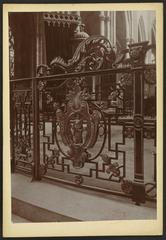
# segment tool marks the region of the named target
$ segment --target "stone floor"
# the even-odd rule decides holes
[[[31,222],[26,219],[14,214],[12,214],[12,222],[17,223],[22,223]]]
[[[12,175],[12,198],[26,204],[22,205],[19,203],[15,208],[13,204],[14,217],[11,219],[15,222],[21,221],[24,222],[24,218],[30,221],[40,222],[42,221],[56,221],[56,216],[58,221],[91,221],[108,220],[151,219],[156,219],[156,208],[155,203],[149,202],[140,206],[136,206],[131,200],[123,197],[115,196],[109,194],[105,194],[73,187],[64,185],[60,183],[52,184],[48,182],[44,181],[36,182],[31,182],[31,178],[27,176],[16,173]],[[24,214],[27,210],[23,208],[28,204],[28,209],[29,214],[28,219]],[[18,218],[19,214],[20,212],[22,218]],[[30,209],[33,209],[32,213],[30,215]],[[47,215],[51,215],[50,220]],[[34,219],[32,215],[36,215]],[[53,216],[52,214],[56,214]]]

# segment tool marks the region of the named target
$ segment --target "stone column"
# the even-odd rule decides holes
[[[106,36],[108,40],[112,40],[110,38],[110,34],[111,30],[110,32],[111,25],[110,20],[110,13],[108,10],[106,13]]]
[[[110,34],[110,40],[113,45],[116,45],[116,12],[114,11],[110,13],[110,25],[111,23],[110,29],[111,27]]]
[[[45,35],[44,22],[42,13],[38,13],[37,16],[37,40],[36,45],[37,43],[37,48],[36,65],[38,66],[42,64],[46,64],[46,48]]]
[[[105,26],[105,13],[104,11],[100,11],[99,17],[100,19],[100,35],[105,36],[106,36],[106,32],[105,29],[106,31]],[[97,80],[98,84],[98,99],[96,99],[100,101],[101,99],[101,76],[97,76],[99,77],[95,77],[95,83]]]
[[[100,34],[103,36],[105,36],[105,16],[104,11],[101,11],[99,16],[100,18]]]

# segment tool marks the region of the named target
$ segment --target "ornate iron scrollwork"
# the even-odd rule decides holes
[[[69,147],[69,149],[65,155],[72,160],[74,168],[80,168],[84,166],[84,163],[90,161],[91,154],[87,150],[88,148],[92,148],[95,144],[97,140],[98,134],[99,124],[101,117],[100,111],[96,109],[90,109],[90,108],[86,100],[87,100],[88,95],[85,91],[85,88],[81,88],[81,80],[76,79],[72,90],[70,90],[68,96],[67,95],[68,100],[65,111],[60,110],[62,109],[57,109],[56,113],[57,123],[60,129],[59,133],[61,137],[63,143]],[[57,141],[57,143],[61,151],[63,151]]]
[[[46,75],[55,74],[59,70],[65,73],[72,72],[77,72],[95,70],[103,68],[112,67],[117,67],[121,64],[128,65],[140,65],[144,64],[146,54],[148,50],[152,48],[152,45],[148,45],[148,41],[145,42],[129,44],[128,48],[124,49],[118,53],[117,53],[115,49],[111,44],[108,39],[103,36],[91,36],[86,39],[80,43],[75,52],[72,59],[70,59],[66,62],[62,57],[56,57],[50,62],[49,66],[43,64],[39,66],[38,65],[37,74],[41,76]],[[129,57],[126,56],[129,54]]]
[[[15,147],[15,152],[16,164],[20,163],[18,162],[23,162],[21,163],[26,164],[27,161],[28,165],[30,163],[32,163],[32,151],[31,147],[29,143],[29,139],[24,136],[20,136],[18,142]]]
[[[59,150],[56,149],[56,147],[53,151],[51,156],[45,155],[44,161],[46,169],[50,166],[52,166],[52,168],[56,167],[54,166],[59,157],[60,153],[59,155]]]
[[[109,41],[105,37],[101,36],[91,36],[80,43],[74,54],[72,59],[68,60],[68,62],[64,62],[66,61],[62,58],[60,57],[55,57],[51,62],[49,66],[45,65],[40,65],[38,68],[37,72],[40,73],[48,75],[51,74],[55,74],[58,69],[59,69],[64,72],[68,73],[69,72],[77,72],[101,69],[99,68],[111,67],[113,63],[115,60],[115,52]]]
[[[157,193],[156,188],[156,183],[146,183],[145,186],[145,192],[147,197],[151,199],[157,198],[156,197]]]
[[[47,85],[47,81],[45,80],[41,81],[38,82],[38,87],[39,91],[45,91],[46,85]]]
[[[111,174],[109,178],[110,181],[112,178],[113,177],[119,178],[119,182],[121,183],[121,188],[123,192],[127,194],[131,194],[133,189],[133,182],[129,180],[124,178],[125,177],[121,175],[120,168],[123,166],[120,166],[118,162],[113,162],[111,161],[111,157],[110,157],[106,154],[102,154],[100,155],[103,161],[108,167],[106,168],[106,172],[107,174]]]
[[[15,55],[14,46],[14,37],[12,33],[10,26],[9,28],[9,61],[10,69],[9,67],[10,71],[10,78],[13,78],[14,76],[14,63],[15,65],[14,60],[15,56],[13,55]]]
[[[122,179],[121,184],[121,188],[124,193],[128,194],[132,194],[133,188],[133,182],[130,180],[126,179]]]
[[[82,176],[78,175],[76,175],[75,178],[75,182],[77,185],[81,185],[82,184],[84,180]]]
[[[90,99],[90,95],[87,90],[85,82],[85,78],[77,78],[67,81],[66,86],[70,89],[66,97],[67,102],[63,110],[59,107],[56,108],[56,114],[57,124],[59,128],[59,133],[56,131],[57,144],[60,150],[67,158],[71,159],[75,168],[80,168],[84,166],[84,163],[90,161],[94,159],[88,151],[88,149],[94,147],[98,137],[99,133],[99,124],[102,117],[102,113],[98,106],[90,106],[86,100]],[[44,65],[38,66],[38,73],[40,76],[54,74],[59,69],[66,73],[73,72],[79,72],[93,70],[97,70],[108,66],[108,64],[110,68],[115,60],[115,53],[109,41],[105,37],[101,36],[92,36],[81,42],[74,54],[72,59],[67,62],[65,62],[61,57],[57,57],[52,60],[49,66]],[[69,147],[68,151],[64,153],[58,141],[58,134],[60,135],[62,140],[63,144]],[[45,84],[43,83],[39,85],[41,91]],[[97,155],[102,151],[100,150],[104,147],[103,143],[97,154]],[[106,131],[103,132],[106,134]]]
[[[120,172],[120,167],[118,163],[119,162],[112,162],[110,157],[106,154],[102,154],[100,155],[103,161],[108,167],[106,169],[106,173],[109,174],[111,173],[111,175],[109,178],[110,180],[112,177],[112,176],[117,177],[120,179],[121,179]]]
[[[156,84],[156,70],[154,69],[146,69],[144,72],[144,76],[146,83],[150,84],[151,85]]]
[[[126,145],[125,140],[126,137],[135,137],[133,129],[140,129],[144,131],[145,126],[141,115],[135,114],[134,119],[122,119],[126,115],[129,107],[133,108],[132,98],[130,104],[126,105],[126,99],[129,100],[128,96],[133,89],[134,74],[128,71],[130,67],[141,66],[147,50],[147,43],[142,43],[129,45],[129,49],[124,50],[120,58],[116,58],[114,50],[108,40],[101,36],[99,37],[89,37],[80,44],[74,54],[73,58],[66,62],[60,57],[57,57],[52,60],[49,66],[43,65],[39,66],[38,70],[39,76],[44,76],[59,73],[74,73],[72,74],[64,74],[56,77],[57,81],[49,80],[46,87],[45,82],[39,82],[38,86],[44,97],[44,104],[52,105],[49,121],[49,130],[46,134],[46,123],[43,129],[43,137],[45,137],[43,149],[44,156],[43,161],[43,174],[49,174],[47,170],[59,171],[59,174],[66,173],[66,178],[74,174],[74,181],[78,186],[86,183],[87,178],[94,178],[100,185],[100,180],[105,180],[120,184],[123,192],[128,195],[134,194],[134,181],[126,180],[127,155],[125,151],[119,147]],[[92,81],[92,91],[97,92],[99,83],[101,84],[100,80],[107,80],[105,76],[98,77],[101,73],[95,70],[106,68],[114,68],[117,67],[115,76],[111,73],[108,77],[108,86],[111,86],[109,98],[107,92],[106,97],[107,99],[98,103],[99,107],[97,105],[97,95],[96,99],[91,97],[88,88],[89,83],[85,81]],[[110,115],[105,111],[100,109],[105,100],[110,108]],[[101,154],[105,146],[107,135],[108,137],[108,151],[110,155],[105,154]],[[124,63],[130,65],[127,71],[118,71],[120,62],[125,70]],[[92,79],[92,73],[88,75],[87,73],[82,77],[84,71],[96,71]],[[54,153],[52,149],[56,145],[58,148],[58,156]],[[122,141],[119,140],[119,134],[122,134]],[[114,139],[113,133],[117,134]],[[45,115],[49,116],[47,110]],[[139,55],[144,54],[143,58]],[[75,75],[79,77],[70,77]],[[101,156],[102,159],[97,158]]]

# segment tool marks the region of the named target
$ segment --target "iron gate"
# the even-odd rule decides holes
[[[50,179],[79,187],[117,194],[129,197],[137,204],[144,203],[146,199],[155,199],[156,195],[156,130],[155,95],[149,106],[145,98],[145,82],[155,90],[156,76],[155,64],[144,64],[147,53],[154,47],[145,42],[130,44],[127,49],[118,54],[116,54],[110,43],[105,37],[90,37],[79,45],[72,59],[67,63],[59,57],[54,59],[49,66],[43,65],[39,66],[37,72],[39,76],[32,78],[10,80],[10,87],[11,161],[12,172],[19,171],[32,175],[32,180]]]

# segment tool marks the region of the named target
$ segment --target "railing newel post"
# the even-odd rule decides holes
[[[132,66],[134,73],[134,87],[133,91],[134,97],[134,120],[133,118],[134,124],[134,178],[132,195],[132,199],[135,203],[136,205],[140,205],[141,203],[145,203],[146,199],[145,187],[144,180],[144,138],[143,134],[144,130],[144,80],[143,67],[145,64],[145,59],[148,43],[148,41],[144,42],[136,43],[129,45],[129,52]],[[136,70],[138,66],[139,68],[140,66],[140,70]]]

